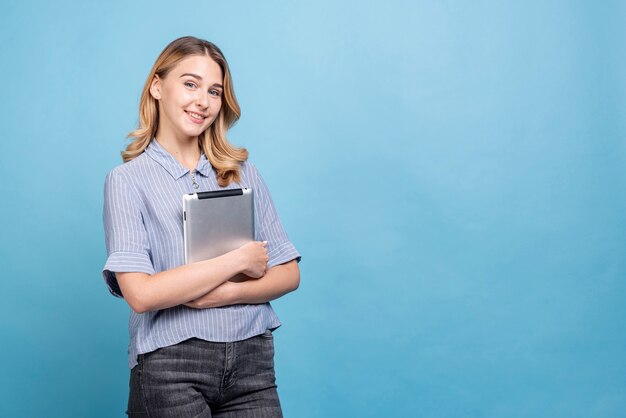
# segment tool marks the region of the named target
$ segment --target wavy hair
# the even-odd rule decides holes
[[[235,96],[232,79],[226,59],[220,49],[211,42],[190,36],[185,36],[172,41],[159,55],[148,76],[142,92],[139,108],[139,127],[127,136],[134,139],[121,154],[124,162],[128,162],[140,155],[148,146],[156,134],[159,122],[159,110],[157,101],[150,93],[150,86],[156,74],[163,79],[182,60],[193,55],[206,55],[216,62],[221,68],[223,76],[223,98],[221,108],[214,122],[198,137],[199,145],[216,172],[216,178],[219,185],[223,187],[233,182],[239,182],[241,165],[248,157],[248,151],[244,148],[236,147],[227,141],[226,132],[240,117],[240,108]]]

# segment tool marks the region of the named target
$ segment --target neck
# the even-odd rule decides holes
[[[173,156],[185,167],[193,171],[197,166],[201,153],[197,137],[188,139],[183,141],[161,136],[160,137],[157,132],[156,139],[160,145]]]

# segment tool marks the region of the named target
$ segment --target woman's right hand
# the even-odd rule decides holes
[[[268,242],[264,241],[253,241],[244,245],[237,250],[241,258],[243,266],[241,273],[253,278],[260,278],[264,276],[266,272],[269,259],[266,247]]]

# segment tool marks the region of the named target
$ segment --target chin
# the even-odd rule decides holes
[[[207,129],[208,129],[208,125],[206,128],[199,128],[189,129],[185,131],[184,130],[184,134],[190,137],[197,137],[201,134]]]

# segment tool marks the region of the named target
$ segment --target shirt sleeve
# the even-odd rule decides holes
[[[104,191],[104,204],[103,217],[107,252],[108,258],[102,272],[106,284],[113,295],[119,297],[123,297],[115,276],[114,272],[140,272],[150,274],[155,273],[150,255],[149,242],[142,215],[140,199],[119,171],[114,170],[106,177]]]
[[[258,241],[268,241],[267,247],[269,259],[268,263],[268,267],[272,267],[295,259],[300,263],[301,255],[290,241],[281,223],[274,205],[269,191],[259,172],[254,165],[250,164],[252,173],[255,210],[255,239]]]

